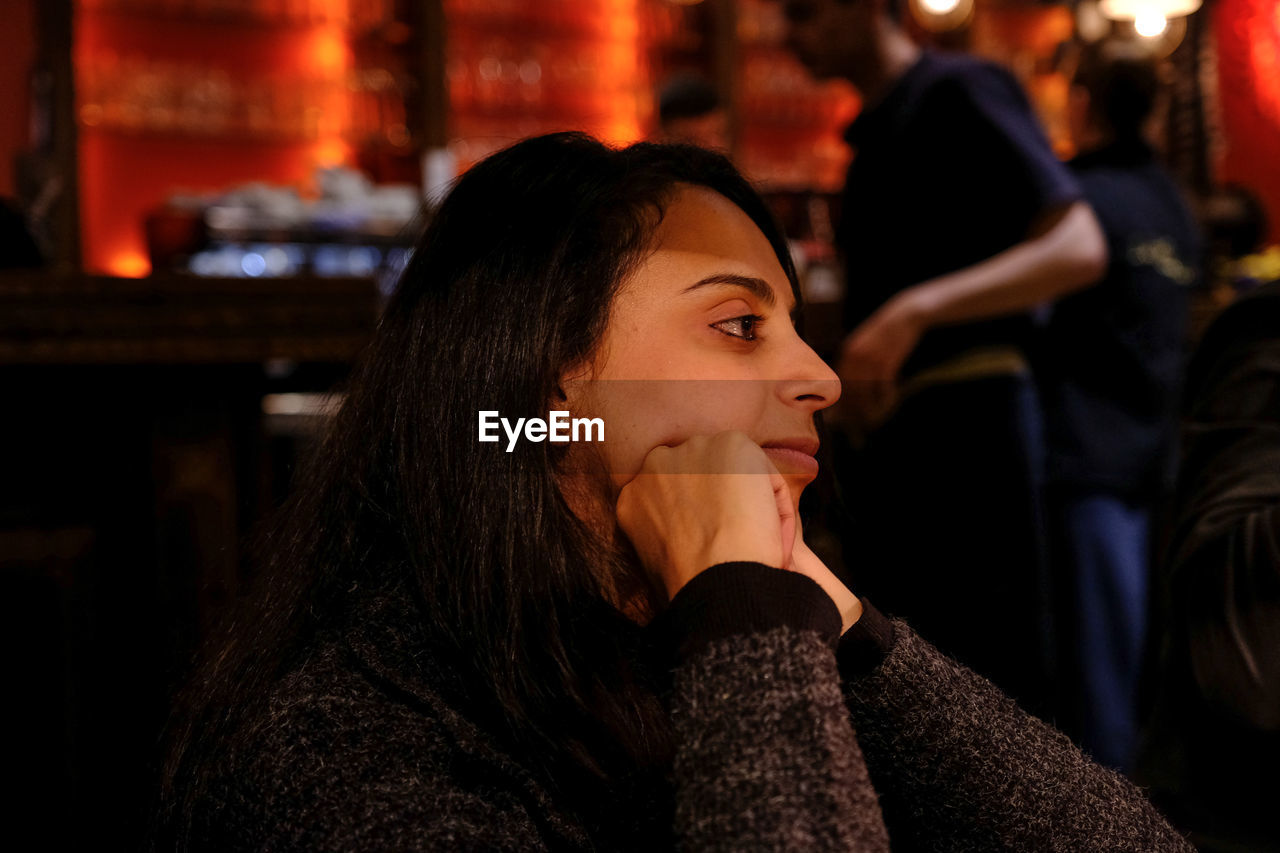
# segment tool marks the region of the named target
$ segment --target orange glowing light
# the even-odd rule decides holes
[[[597,54],[601,77],[612,80],[631,80],[637,77],[640,52],[640,24],[637,0],[612,0],[606,6],[607,24],[604,37]],[[606,142],[619,145],[631,143],[643,137],[637,101],[632,97],[613,97],[609,99],[611,107],[602,124],[601,135]]]
[[[110,275],[125,278],[143,278],[151,273],[151,265],[147,256],[139,252],[126,250],[118,252],[109,258],[106,265],[106,272]]]
[[[638,122],[629,117],[616,117],[604,127],[602,135],[605,142],[616,145],[625,145],[639,140],[642,136]]]
[[[343,37],[342,31],[335,28],[323,28],[315,30],[311,37],[308,47],[308,57],[314,71],[324,75],[335,75],[343,72],[350,66],[348,49]]]
[[[317,166],[324,167],[330,167],[344,164],[348,161],[350,154],[349,146],[340,138],[326,138],[317,143],[313,149],[313,156]]]
[[[346,164],[350,161],[351,151],[343,137],[349,118],[350,101],[345,86],[336,86],[322,104],[316,104],[313,118],[318,137],[311,150],[315,164],[321,168]],[[307,59],[313,76],[331,81],[340,81],[352,66],[352,57],[343,29],[339,26],[326,26],[315,30],[309,38]],[[347,20],[348,6],[347,0],[322,0],[323,20],[330,22],[341,22]]]
[[[157,68],[201,65],[244,82],[232,106],[246,99],[280,105],[282,133],[260,133],[252,127],[223,136],[215,127],[177,130],[159,127],[137,106],[142,127],[123,132],[102,98],[86,98],[92,87],[81,87],[77,94],[79,184],[83,261],[86,271],[124,277],[142,277],[152,272],[142,222],[181,186],[200,193],[218,193],[252,180],[306,187],[313,168],[355,162],[350,135],[352,99],[347,78],[354,64],[350,27],[353,0],[243,0],[196,3],[148,2],[150,6],[173,7],[173,15],[115,16],[107,13],[109,3],[76,2],[74,61],[81,74],[95,73],[100,82],[117,74],[122,56],[144,57]],[[227,39],[222,27],[201,27],[202,15],[186,16],[185,9],[201,5],[242,8],[250,20],[269,6],[294,9],[302,21],[298,27],[236,29],[245,38]],[[114,104],[139,99],[133,88],[115,82]],[[229,112],[250,113],[237,107]]]

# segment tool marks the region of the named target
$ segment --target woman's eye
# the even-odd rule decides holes
[[[729,336],[752,342],[757,339],[756,333],[757,325],[762,318],[757,315],[745,315],[712,324],[712,327]]]

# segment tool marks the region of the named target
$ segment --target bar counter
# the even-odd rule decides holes
[[[12,805],[48,849],[135,848],[143,827],[169,694],[197,643],[250,576],[249,544],[286,492],[311,436],[280,433],[263,409],[268,394],[325,391],[341,378],[377,323],[378,285],[371,279],[209,279],[175,276],[132,279],[5,272],[0,278],[0,616],[18,686],[14,704],[20,740],[10,769],[25,782]]]
[[[96,276],[57,276],[40,273],[7,273],[0,277],[0,365],[236,364],[283,359],[301,362],[347,362],[360,350],[376,323],[379,299],[376,280],[364,278],[228,279],[173,275],[131,279]]]

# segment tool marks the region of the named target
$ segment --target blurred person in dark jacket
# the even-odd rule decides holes
[[[1053,674],[1049,574],[1042,505],[1043,429],[1028,358],[1034,306],[1099,280],[1106,265],[1106,242],[1076,180],[1054,153],[1022,88],[1006,69],[978,58],[923,49],[908,34],[899,0],[786,0],[789,47],[815,77],[849,80],[862,96],[862,110],[844,136],[855,152],[844,190],[835,241],[845,260],[847,285],[838,371],[843,383],[845,428],[856,448],[838,467],[852,519],[845,547],[865,589],[883,608],[910,620],[924,635],[1044,715],[1052,706]]]
[[[1158,77],[1151,62],[1110,57],[1098,50],[1083,56],[1071,89],[1071,128],[1080,154],[1069,163],[1107,236],[1110,262],[1101,282],[1054,304],[1035,361],[1046,418],[1047,498],[1056,581],[1060,585],[1058,630],[1064,642],[1064,711],[1077,729],[1081,744],[1103,764],[1129,770],[1137,734],[1137,688],[1146,639],[1151,517],[1169,479],[1179,388],[1183,370],[1189,290],[1200,278],[1197,227],[1173,180],[1159,165],[1142,132],[1158,95]]]
[[[1230,306],[1207,330],[1188,369],[1181,460],[1172,510],[1173,532],[1156,590],[1156,634],[1160,652],[1155,694],[1139,753],[1136,776],[1176,824],[1192,832],[1192,841],[1205,853],[1280,851],[1280,585],[1280,281],[1263,286]]]

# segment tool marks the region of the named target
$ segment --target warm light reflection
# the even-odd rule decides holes
[[[320,167],[329,167],[343,165],[348,162],[351,153],[348,144],[340,138],[327,138],[317,143],[313,150],[313,155],[316,165]]]
[[[636,79],[639,73],[637,62],[641,50],[638,5],[636,0],[610,0],[607,5],[608,22],[604,44],[600,53],[600,75],[602,80],[627,81]],[[610,109],[600,134],[608,143],[625,144],[640,140],[642,134],[636,99],[632,97],[615,97],[610,99]]]
[[[109,275],[126,278],[140,278],[149,275],[151,271],[151,265],[147,256],[139,252],[127,251],[122,251],[110,257],[106,265],[106,271]]]
[[[974,8],[974,0],[909,0],[909,7],[913,18],[925,29],[932,32],[944,32],[957,29],[965,25],[972,19]]]
[[[1123,21],[1136,20],[1140,17],[1158,14],[1166,19],[1186,16],[1198,10],[1202,4],[1202,0],[1099,0],[1098,7],[1100,12],[1109,19]]]
[[[339,26],[325,26],[314,30],[308,38],[307,56],[309,76],[331,82],[322,101],[311,106],[311,129],[316,141],[312,148],[312,156],[317,167],[329,167],[345,165],[351,162],[352,152],[345,138],[350,123],[351,101],[348,87],[342,84],[353,63],[351,51],[344,30]],[[325,6],[323,20],[335,22],[348,20],[348,0],[322,0],[321,5]]]
[[[960,0],[921,0],[922,7],[928,12],[935,15],[947,15],[953,12],[959,6]]]
[[[1155,38],[1164,33],[1168,25],[1166,17],[1157,10],[1149,7],[1138,11],[1134,21],[1135,31],[1141,36],[1148,38]]]
[[[343,37],[342,31],[335,28],[323,28],[315,31],[311,37],[308,51],[313,70],[323,75],[335,75],[345,72],[350,64],[348,60],[348,49]]]

